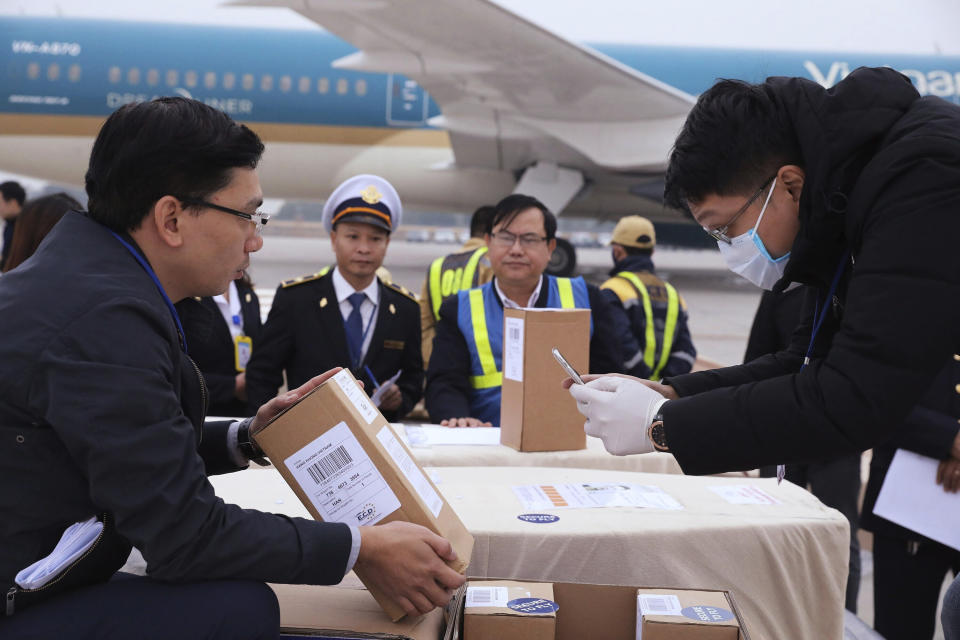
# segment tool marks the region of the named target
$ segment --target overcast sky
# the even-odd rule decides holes
[[[496,0],[500,4],[545,27],[577,41],[696,45],[774,49],[803,49],[960,55],[960,3],[956,0],[793,0],[789,3],[782,0]],[[220,0],[0,0],[0,14],[8,14],[111,18],[291,28],[316,28],[312,23],[287,9],[224,7]]]

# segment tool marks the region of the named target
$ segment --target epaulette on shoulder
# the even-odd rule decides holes
[[[286,288],[312,281],[316,280],[322,277],[326,274],[327,270],[325,269],[313,274],[305,275],[294,278],[281,282],[281,288]]]
[[[409,290],[401,285],[396,283],[390,283],[386,285],[386,286],[403,295],[409,298],[414,302],[419,304],[419,299],[417,295],[413,292]]]

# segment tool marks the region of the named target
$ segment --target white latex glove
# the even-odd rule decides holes
[[[615,456],[651,452],[655,450],[647,435],[647,430],[662,404],[668,400],[639,381],[618,377],[608,376],[595,379],[584,385],[574,384],[568,389],[577,402],[577,408],[587,418],[584,428],[587,435],[601,438],[607,451]]]

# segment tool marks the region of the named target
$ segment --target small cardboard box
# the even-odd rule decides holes
[[[575,399],[559,385],[567,376],[552,354],[554,346],[581,375],[589,372],[590,311],[585,309],[505,309],[503,340],[503,373],[500,423],[502,444],[520,451],[547,451],[578,450],[586,448],[586,438],[583,427],[584,419],[577,409]]]
[[[464,640],[482,640],[495,638],[499,640],[554,640],[557,606],[554,600],[552,584],[531,582],[472,580],[467,582],[464,603]]]
[[[637,590],[637,615],[636,640],[743,640],[734,607],[725,592],[692,590],[642,588]]]
[[[348,370],[342,370],[252,435],[313,517],[318,520],[356,525],[371,525],[399,520],[419,524],[446,538],[452,545],[459,558],[449,566],[463,574],[470,561],[474,540],[459,518],[413,458],[410,452],[359,386]],[[358,575],[387,614],[395,621],[403,617],[403,610],[368,583],[361,568],[356,570]]]
[[[637,604],[638,590],[647,587],[553,582],[554,601],[558,607],[556,611],[556,640],[622,640],[635,637],[637,625]],[[464,609],[466,588],[462,587],[457,593],[450,606],[451,620],[447,627],[444,640],[463,640]],[[740,640],[750,640],[744,620],[731,593],[724,591],[714,591],[706,590],[695,593],[715,593],[723,596],[730,605],[726,608],[733,613],[739,623]],[[684,590],[669,589],[651,589],[653,593],[675,592]],[[674,635],[670,638],[682,638],[686,636]],[[672,629],[681,629],[677,625]]]
[[[437,640],[443,631],[445,623],[442,610],[437,609],[423,616],[392,622],[386,619],[380,607],[368,591],[359,587],[295,585],[270,585],[276,594],[279,602],[281,626],[281,637],[290,639],[306,637],[406,640]]]

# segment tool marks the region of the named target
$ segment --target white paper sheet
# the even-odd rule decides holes
[[[16,574],[15,579],[16,584],[25,589],[36,589],[51,581],[95,543],[103,529],[103,523],[94,517],[85,521],[72,524],[65,530],[54,549],[50,554],[27,567]]]
[[[452,428],[433,425],[410,426],[406,424],[405,429],[407,441],[412,447],[427,447],[449,445],[457,445],[461,446],[480,445],[500,445],[500,429],[496,427]]]
[[[380,407],[383,399],[384,394],[388,391],[391,386],[396,383],[397,380],[402,373],[402,369],[385,381],[381,382],[380,386],[375,390],[370,399],[372,403],[378,407]]]
[[[782,502],[756,486],[748,484],[740,485],[720,485],[706,487],[711,491],[717,494],[731,504],[766,504],[771,505],[782,504]]]
[[[960,493],[949,493],[936,483],[936,476],[939,460],[900,449],[896,453],[885,478],[874,508],[875,514],[953,548],[960,550]]]
[[[672,510],[683,510],[682,505],[659,487],[654,485],[605,483],[584,483],[580,484],[527,485],[511,487],[525,511],[537,511],[549,509],[630,507],[653,508]]]

